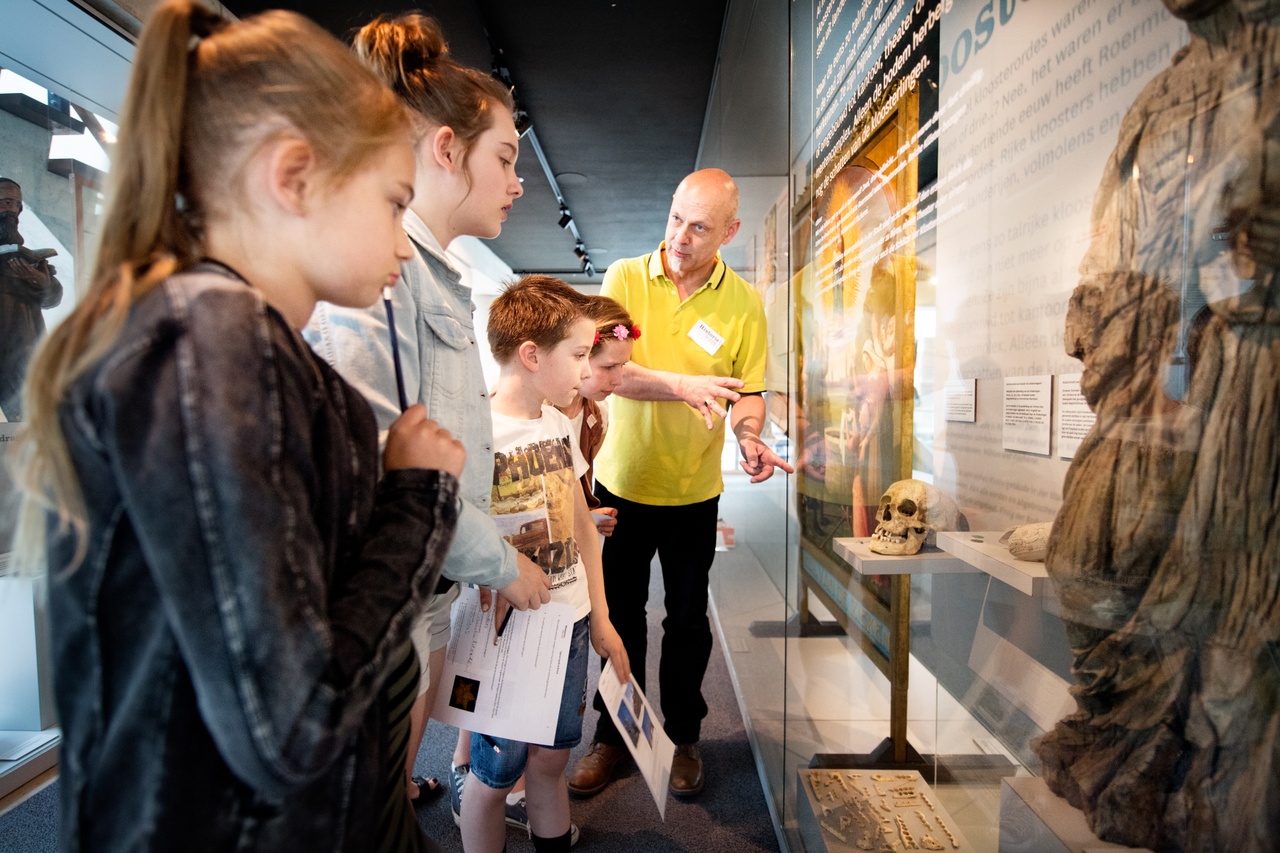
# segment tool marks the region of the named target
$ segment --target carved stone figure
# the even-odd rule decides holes
[[[1077,710],[1035,743],[1048,785],[1084,812],[1093,831],[1105,840],[1161,851],[1274,851],[1280,808],[1280,676],[1276,652],[1280,629],[1280,306],[1280,37],[1274,23],[1277,0],[1165,2],[1188,25],[1192,40],[1144,90],[1127,113],[1095,200],[1092,239],[1066,319],[1068,351],[1086,364],[1082,388],[1098,418],[1067,473],[1062,506],[1051,535],[1046,566],[1058,592],[1072,650]]]
[[[935,486],[916,479],[907,479],[892,483],[880,500],[876,515],[877,525],[867,546],[874,552],[887,555],[910,555],[918,553],[935,531],[956,529],[959,519],[959,509],[951,498]]]
[[[53,250],[31,250],[23,245],[24,240],[18,229],[19,216],[23,208],[21,187],[10,179],[0,177],[0,410],[10,422],[21,418],[21,388],[30,356],[37,340],[45,331],[42,309],[57,306],[62,299],[63,288],[47,258],[57,253]]]
[[[1047,554],[1049,537],[1052,529],[1052,522],[1043,522],[1020,525],[1004,532],[999,541],[1004,544],[1014,558],[1030,562],[1044,562]]]

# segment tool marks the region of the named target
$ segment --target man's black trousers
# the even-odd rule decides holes
[[[648,632],[646,611],[652,558],[657,553],[663,574],[666,614],[664,619],[659,668],[659,697],[664,727],[675,744],[698,742],[701,723],[708,709],[700,689],[713,645],[707,606],[709,573],[714,557],[719,498],[682,506],[654,506],[621,499],[597,481],[594,492],[604,506],[616,507],[618,523],[612,536],[603,540],[603,571],[610,618],[628,652],[633,678],[646,693],[645,672]],[[601,713],[594,740],[620,746],[623,738],[612,724],[598,690],[592,706]]]

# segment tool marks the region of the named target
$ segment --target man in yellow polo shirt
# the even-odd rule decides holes
[[[698,742],[707,707],[700,689],[713,644],[708,615],[708,579],[714,553],[725,417],[729,418],[743,454],[742,466],[754,483],[770,478],[775,467],[793,470],[758,438],[766,414],[763,398],[766,351],[765,315],[759,293],[723,263],[718,251],[738,232],[738,190],[730,175],[716,168],[686,176],[675,192],[663,244],[651,254],[614,263],[606,270],[601,293],[622,303],[642,331],[610,408],[610,430],[595,462],[596,494],[604,506],[616,507],[618,524],[602,551],[609,617],[619,632],[632,662],[632,676],[643,690],[647,639],[646,609],[652,558],[657,552],[663,574],[667,608],[660,662],[660,695],[666,730],[677,746],[670,782],[672,794],[689,797],[702,789],[705,777]],[[591,796],[606,787],[627,751],[597,692],[593,706],[600,712],[593,745],[569,775],[569,790],[577,796]]]

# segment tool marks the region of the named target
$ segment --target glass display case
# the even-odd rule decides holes
[[[769,408],[795,457],[784,517],[763,514],[764,497],[727,490],[725,510],[753,518],[737,542],[759,552],[723,560],[735,579],[714,592],[736,606],[720,623],[784,846],[793,851],[884,849],[1048,850],[1109,842],[1125,848],[1274,850],[1277,597],[1280,460],[1274,439],[1280,395],[1274,195],[1280,3],[1136,0],[1047,5],[1007,0],[817,1],[792,5],[792,168],[788,198],[788,378]],[[741,606],[743,575],[786,567],[752,612]]]
[[[1276,776],[1280,607],[1280,296],[1274,283],[1280,231],[1280,3],[1263,0],[1080,0],[1069,5],[1010,0],[796,0],[790,7],[790,98],[756,106],[791,114],[790,172],[743,178],[771,201],[739,233],[769,317],[768,439],[798,472],[754,486],[728,475],[720,510],[732,532],[712,574],[712,605],[781,845],[793,853],[863,849],[1051,850],[1102,844],[1165,849],[1272,850],[1280,797]],[[17,387],[33,342],[74,305],[83,288],[131,46],[74,5],[10,0],[0,47],[0,444],[22,419]],[[37,591],[0,576],[0,795],[48,725]],[[9,557],[12,487],[0,466],[0,575]],[[704,152],[750,131],[714,120]]]
[[[96,234],[116,115],[123,92],[133,46],[98,21],[69,4],[55,12],[45,4],[16,0],[5,5],[0,33],[0,449],[8,446],[22,419],[21,387],[33,348],[43,334],[69,312],[82,292]],[[54,765],[58,738],[52,698],[42,598],[38,579],[8,576],[16,506],[7,467],[0,464],[0,798]]]

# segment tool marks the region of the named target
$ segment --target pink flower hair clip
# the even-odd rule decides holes
[[[610,329],[605,333],[620,341],[633,340],[638,340],[641,335],[641,331],[639,327],[634,325],[628,327],[619,323]],[[593,342],[593,348],[599,345],[605,337],[598,330],[595,334]]]

